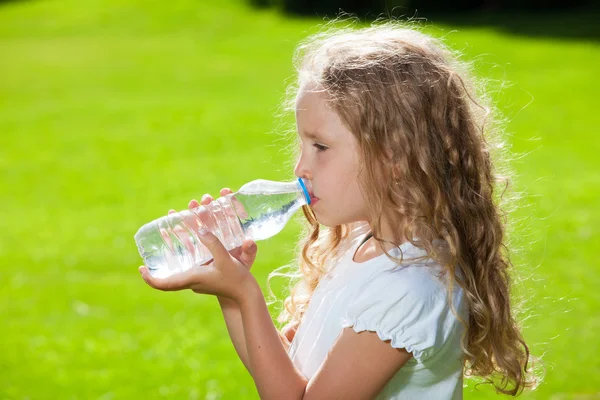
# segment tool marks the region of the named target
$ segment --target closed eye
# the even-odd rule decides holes
[[[328,147],[315,143],[313,146],[318,149],[317,150],[318,152],[322,152],[328,149]]]

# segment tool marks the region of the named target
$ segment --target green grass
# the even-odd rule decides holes
[[[144,223],[167,213],[169,208],[184,209],[189,200],[258,178],[284,180],[291,176],[280,141],[273,141],[281,120],[275,117],[287,80],[292,74],[291,56],[296,43],[314,30],[319,19],[291,19],[270,11],[255,11],[235,2],[85,1],[12,2],[0,6],[0,253],[2,264],[0,271],[0,399],[131,399],[140,398],[257,399],[255,387],[231,345],[216,299],[187,293],[162,293],[146,287],[136,270],[140,262],[132,235]],[[515,190],[528,192],[514,216],[520,221],[515,241],[524,247],[514,260],[529,278],[517,290],[528,299],[524,333],[533,355],[542,356],[547,370],[546,379],[537,392],[522,397],[534,399],[591,399],[598,395],[600,317],[598,261],[592,243],[599,243],[597,201],[600,183],[597,99],[600,88],[596,67],[600,64],[600,45],[592,40],[517,36],[492,27],[462,28],[448,36],[448,42],[465,53],[465,58],[478,57],[478,74],[512,84],[493,95],[508,119],[507,136],[513,151],[524,156],[512,164],[518,176]],[[294,221],[275,237],[259,243],[259,254],[253,270],[264,289],[269,271],[290,261],[299,225]],[[465,399],[497,398],[489,388],[474,392],[470,382]],[[436,25],[435,34],[449,33],[454,26]],[[543,16],[531,24],[544,24]]]

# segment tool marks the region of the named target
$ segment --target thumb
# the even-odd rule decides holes
[[[256,258],[258,248],[255,242],[250,239],[248,239],[243,242],[242,247],[242,253],[239,260],[247,266],[251,266],[254,262]]]
[[[198,230],[198,236],[200,240],[208,249],[213,257],[215,264],[222,260],[225,260],[230,258],[229,252],[227,250],[223,245],[217,236],[216,236],[205,228],[201,226]]]

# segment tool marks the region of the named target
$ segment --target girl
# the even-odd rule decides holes
[[[311,179],[315,200],[303,210],[309,225],[305,237],[299,244],[298,262],[302,280],[294,287],[279,321],[288,323],[280,334],[271,319],[262,291],[250,272],[258,247],[250,239],[230,254],[214,235],[206,232],[200,239],[211,251],[214,261],[164,280],[151,278],[144,266],[139,269],[148,285],[161,290],[189,289],[218,297],[235,349],[254,380],[261,399],[462,399],[463,374],[482,376],[503,394],[516,395],[539,382],[528,365],[532,356],[511,313],[509,260],[505,244],[503,219],[494,191],[498,178],[491,160],[491,147],[484,133],[488,109],[478,104],[466,69],[440,41],[393,21],[360,29],[335,29],[314,35],[299,47],[296,56],[298,76],[294,97],[299,150],[295,155],[295,176]],[[201,204],[214,200],[205,195]],[[193,199],[190,209],[200,205]],[[221,196],[232,192],[223,188]],[[501,383],[491,380],[499,375]]]

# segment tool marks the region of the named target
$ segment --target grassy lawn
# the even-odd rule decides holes
[[[294,177],[276,131],[292,127],[292,116],[277,117],[286,82],[292,75],[291,57],[298,41],[315,31],[320,19],[291,19],[270,11],[257,11],[235,1],[207,2],[184,0],[169,2],[67,0],[5,3],[0,6],[0,92],[0,322],[0,399],[257,399],[256,389],[230,342],[216,299],[187,292],[166,294],[146,287],[136,269],[141,262],[132,237],[141,225],[210,192],[215,197],[222,187],[236,188],[255,178],[286,180]],[[522,397],[529,399],[598,399],[600,368],[599,265],[591,243],[599,243],[597,201],[600,185],[597,97],[600,90],[597,68],[600,63],[600,44],[594,39],[526,36],[494,27],[438,25],[435,19],[429,29],[470,58],[476,57],[478,74],[491,78],[495,101],[508,120],[507,139],[514,153],[515,190],[525,194],[514,216],[518,222],[512,239],[520,248],[513,261],[524,280],[514,289],[525,298],[524,333],[533,355],[543,356],[547,377],[537,392]],[[271,270],[291,261],[299,216],[278,235],[259,244],[259,254],[253,270],[266,292],[266,277]],[[488,386],[473,390],[474,382],[468,382],[465,399],[498,398]],[[281,297],[283,281],[274,280],[275,292]],[[542,15],[531,24],[545,24]]]

